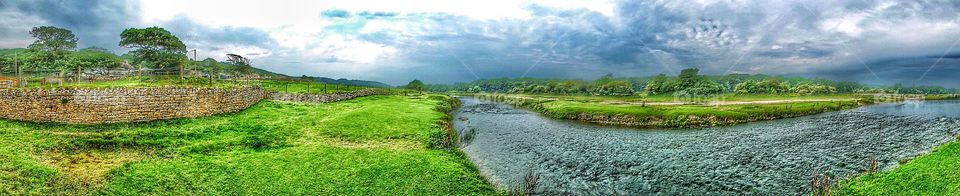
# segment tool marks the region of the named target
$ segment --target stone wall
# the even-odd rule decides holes
[[[269,99],[274,100],[282,101],[301,102],[322,103],[333,102],[343,100],[352,99],[358,97],[373,95],[380,95],[389,94],[389,92],[385,90],[371,89],[365,89],[344,93],[320,94],[295,94],[276,92],[269,94]]]
[[[155,88],[117,88],[95,89],[24,89],[0,90],[0,118],[37,122],[55,122],[75,124],[87,124],[133,122],[138,122],[165,119],[206,116],[216,114],[240,111],[258,102],[266,96],[266,92],[259,87],[248,87],[228,89],[212,88],[178,87],[159,87]]]

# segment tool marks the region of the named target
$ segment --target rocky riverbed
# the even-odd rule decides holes
[[[606,127],[552,119],[506,105],[469,98],[461,98],[464,105],[458,112],[454,121],[461,136],[470,137],[461,148],[492,182],[502,189],[513,189],[521,185],[526,174],[532,172],[540,175],[539,192],[544,194],[609,195],[663,194],[724,195],[754,194],[765,195],[793,195],[810,194],[809,182],[816,172],[841,177],[855,175],[867,170],[872,159],[876,159],[881,169],[894,169],[899,162],[927,152],[940,144],[954,140],[960,129],[960,118],[951,117],[950,112],[930,114],[898,113],[894,110],[869,108],[827,113],[796,118],[750,123],[741,125],[700,129],[672,129],[658,130]],[[896,105],[880,105],[871,107],[896,107]]]

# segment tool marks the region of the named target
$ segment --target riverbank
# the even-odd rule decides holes
[[[719,98],[715,101],[711,101],[699,103],[679,102],[662,97],[658,97],[650,99],[643,98],[627,97],[616,99],[609,97],[593,98],[578,96],[537,96],[498,94],[476,94],[480,98],[512,104],[536,111],[552,118],[565,119],[607,125],[653,128],[667,128],[672,127],[683,128],[706,127],[718,126],[802,116],[826,112],[850,109],[874,103],[869,99],[852,95],[814,96],[804,96],[784,97],[777,99],[770,96],[748,96],[724,98]]]
[[[960,129],[960,118],[942,118],[939,112],[916,113],[908,109],[956,111],[958,104],[935,102],[916,102],[916,106],[896,103],[870,105],[855,109],[784,119],[717,127],[692,129],[646,129],[641,131],[631,128],[592,125],[556,119],[498,102],[462,97],[464,105],[454,120],[457,129],[473,137],[462,149],[492,183],[503,189],[516,188],[525,181],[525,174],[532,172],[540,176],[538,193],[549,195],[591,194],[600,195],[675,195],[684,194],[723,195],[809,195],[811,191],[810,183],[814,173],[841,177],[854,176],[869,170],[873,159],[879,171],[890,170],[902,163],[946,143],[952,141]]]
[[[455,149],[450,130],[445,127],[451,118],[445,113],[454,107],[447,96],[373,96],[322,104],[303,104],[263,101],[241,112],[197,118],[90,126],[34,123],[0,120],[0,195],[33,195],[86,194],[125,195],[134,194],[157,195],[182,195],[211,194],[236,195],[255,194],[278,195],[318,194],[329,195],[412,194],[446,194],[488,195],[497,192],[464,156]]]
[[[960,161],[960,142],[955,141],[936,148],[931,153],[921,156],[902,165],[894,170],[868,174],[842,182],[836,189],[838,195],[948,195],[960,193],[960,170],[957,165]]]

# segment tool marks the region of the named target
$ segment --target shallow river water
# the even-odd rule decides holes
[[[464,105],[457,111],[454,124],[464,141],[461,148],[491,182],[503,189],[514,189],[522,185],[524,176],[531,171],[540,175],[538,192],[549,195],[635,195],[639,194],[684,195],[793,195],[810,194],[809,182],[814,173],[827,173],[837,176],[853,175],[867,170],[871,157],[877,159],[882,170],[895,168],[898,162],[928,152],[936,146],[953,140],[960,129],[960,101],[932,101],[874,105],[856,109],[801,117],[703,129],[640,129],[599,126],[553,119],[507,105],[461,96]]]

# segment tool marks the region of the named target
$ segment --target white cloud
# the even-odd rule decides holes
[[[329,35],[320,40],[316,46],[305,51],[303,55],[307,57],[333,59],[339,62],[346,62],[360,64],[370,64],[375,62],[379,59],[389,57],[396,53],[397,49],[392,47],[374,43],[358,40],[339,35]]]

